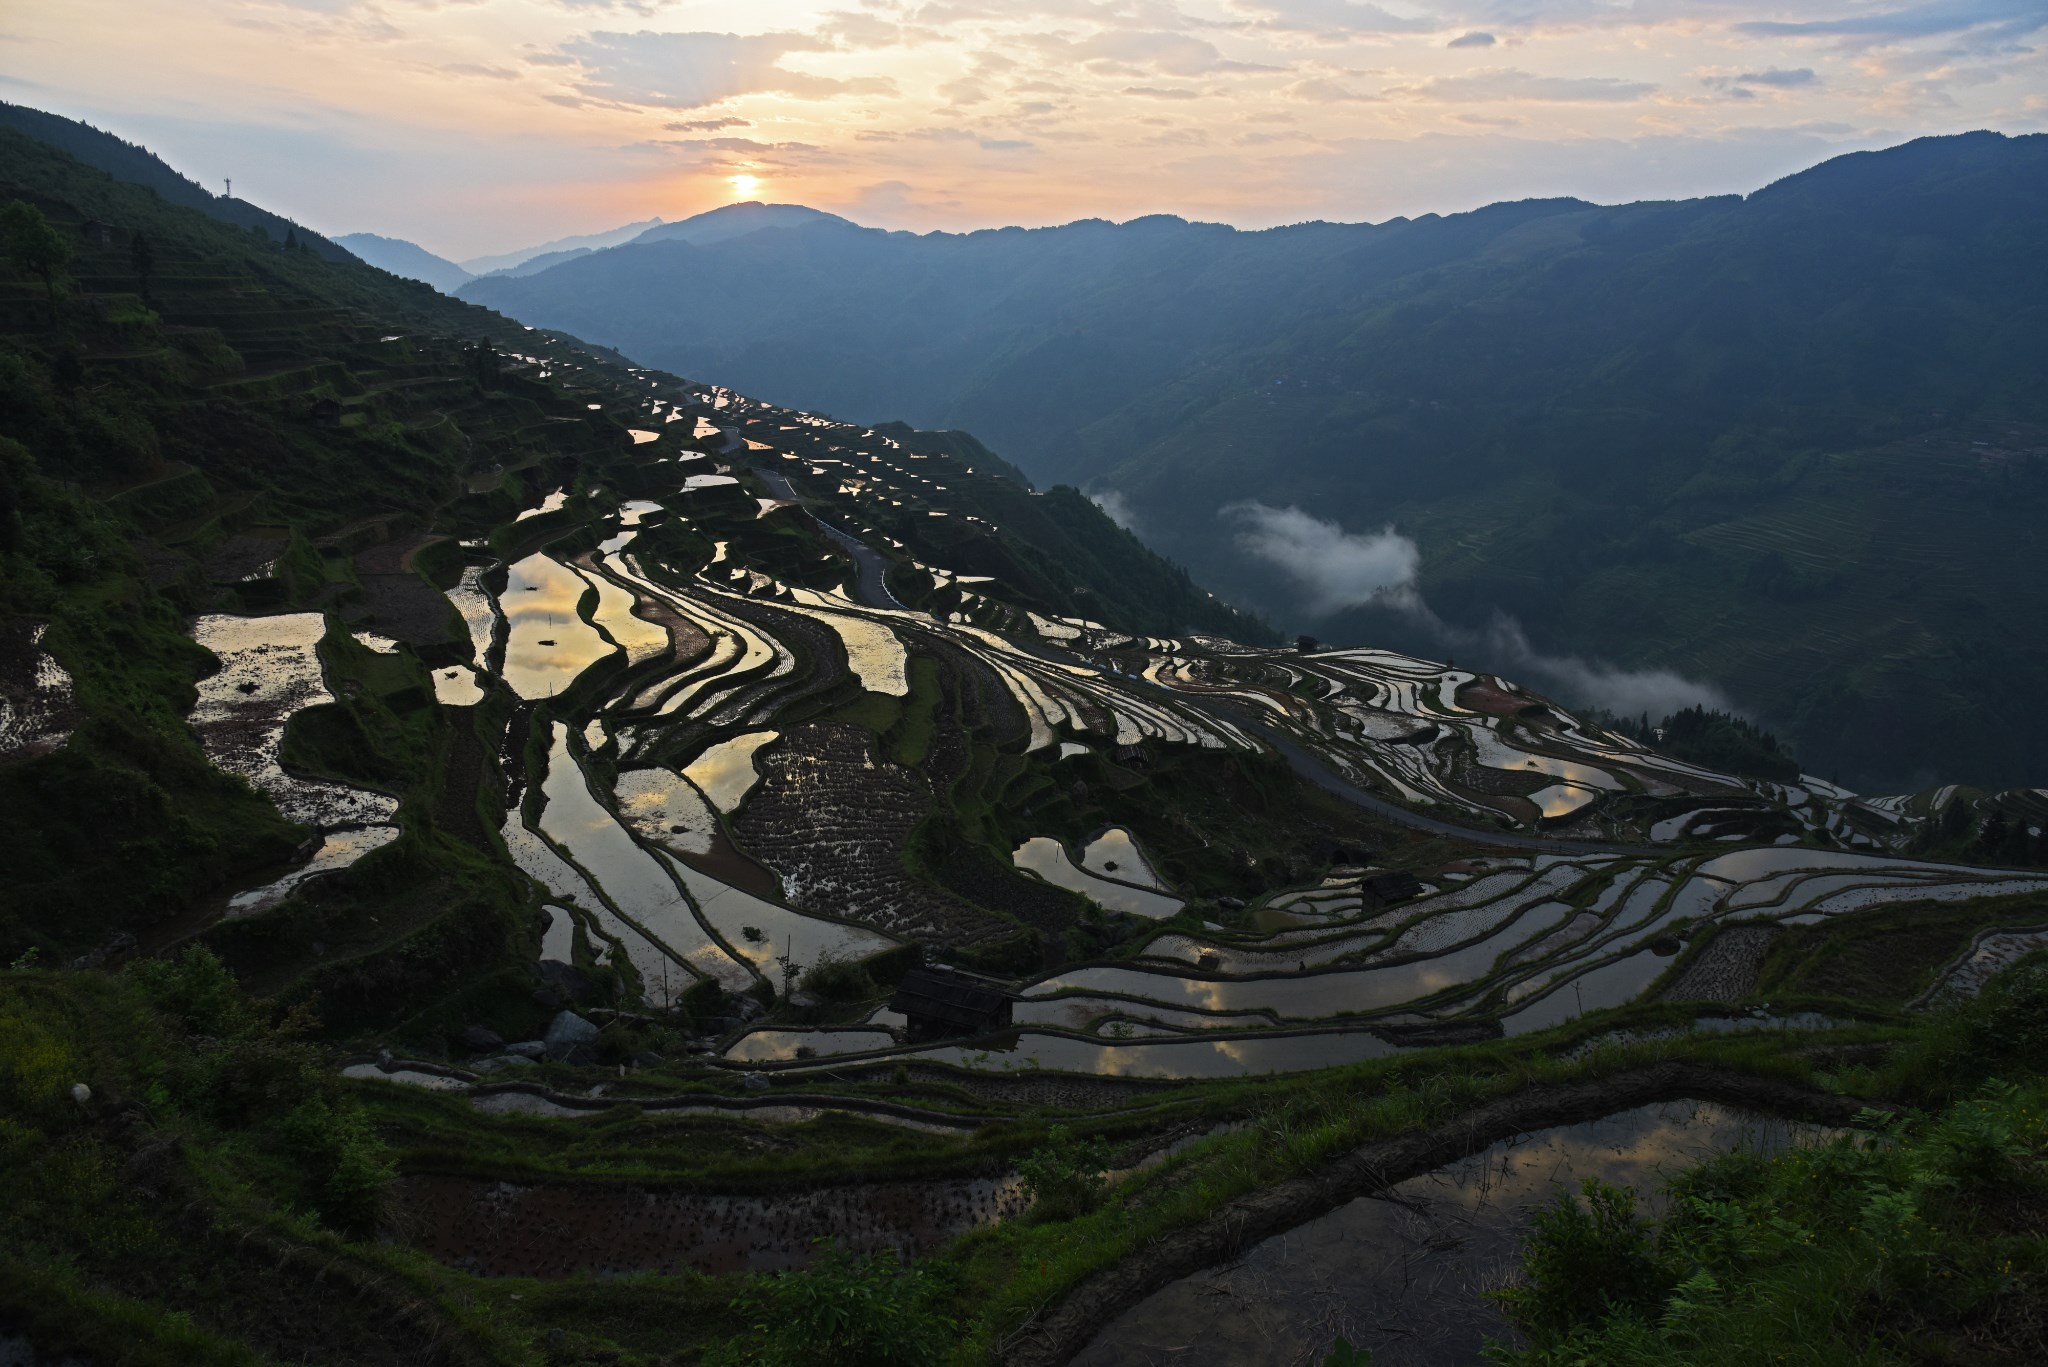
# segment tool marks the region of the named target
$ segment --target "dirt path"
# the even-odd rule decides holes
[[[1006,1367],[1058,1367],[1078,1353],[1104,1324],[1155,1290],[1231,1257],[1356,1198],[1380,1192],[1519,1133],[1575,1123],[1658,1102],[1701,1099],[1817,1123],[1846,1126],[1867,1103],[1722,1068],[1671,1061],[1587,1082],[1535,1086],[1486,1104],[1430,1130],[1377,1141],[1354,1150],[1312,1174],[1278,1183],[1233,1201],[1200,1222],[1164,1236],[1082,1282],[1007,1338],[1000,1353]]]

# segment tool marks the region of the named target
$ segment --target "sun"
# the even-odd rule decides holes
[[[735,195],[742,198],[751,196],[758,192],[762,182],[756,175],[738,174],[728,178]]]

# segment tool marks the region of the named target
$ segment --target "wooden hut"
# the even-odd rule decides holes
[[[911,1040],[973,1036],[1009,1027],[1012,1020],[1012,996],[1006,989],[987,979],[947,969],[919,968],[905,973],[890,1004],[891,1009],[904,1015]]]

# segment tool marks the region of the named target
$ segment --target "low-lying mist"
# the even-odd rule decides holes
[[[1450,654],[1461,655],[1490,672],[1533,683],[1573,701],[1626,716],[1648,715],[1654,721],[1691,705],[1740,714],[1728,696],[1716,686],[1663,669],[1634,670],[1538,648],[1514,617],[1498,610],[1479,628],[1446,621],[1427,604],[1418,587],[1421,554],[1415,542],[1388,525],[1375,532],[1351,532],[1293,506],[1277,507],[1250,500],[1224,506],[1218,516],[1237,527],[1234,543],[1246,554],[1281,571],[1302,593],[1299,611],[1318,620],[1350,608],[1377,608],[1400,614]]]

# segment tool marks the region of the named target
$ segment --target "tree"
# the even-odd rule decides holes
[[[131,263],[140,283],[141,293],[145,302],[151,302],[151,285],[155,263],[153,245],[146,235],[138,229],[132,236],[130,245]]]
[[[294,229],[288,228],[284,243],[284,249],[290,251],[297,251],[300,245]]]
[[[53,328],[57,322],[56,308],[57,280],[72,259],[73,247],[48,221],[41,210],[17,198],[0,211],[0,228],[4,228],[10,262],[17,269],[40,277],[46,284]]]

